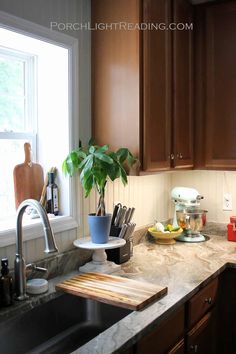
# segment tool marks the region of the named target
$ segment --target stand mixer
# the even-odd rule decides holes
[[[180,236],[177,237],[176,240],[186,242],[200,242],[205,241],[205,237],[200,233],[205,223],[206,217],[206,210],[200,209],[200,202],[203,198],[196,189],[192,188],[182,187],[174,187],[171,192],[171,198],[174,202],[175,206],[173,221],[173,227],[176,227],[180,226],[183,230]]]

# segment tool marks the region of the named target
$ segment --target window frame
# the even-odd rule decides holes
[[[79,46],[78,39],[63,33],[51,30],[45,27],[0,11],[0,27],[23,34],[24,35],[39,39],[55,45],[64,47],[68,50],[69,70],[69,90],[68,94],[69,102],[68,101],[69,109],[69,149],[71,150],[77,146],[79,139],[79,106],[77,97],[79,97],[79,82],[78,77],[79,59]],[[65,216],[59,216],[54,219],[50,220],[54,233],[61,232],[77,228],[79,233],[79,215],[78,211],[79,203],[79,191],[78,184],[75,178],[69,180],[69,192],[70,196],[69,215]],[[33,220],[31,224],[23,227],[24,231],[24,241],[33,239],[43,237],[43,229],[39,220]],[[15,244],[15,227],[10,227],[0,231],[0,247],[5,247],[12,244]]]

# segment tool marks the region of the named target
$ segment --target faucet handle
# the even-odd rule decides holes
[[[47,272],[47,269],[42,267],[37,266],[35,263],[31,263],[26,265],[26,270],[29,270],[43,272]]]

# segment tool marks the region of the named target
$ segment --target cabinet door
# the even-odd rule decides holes
[[[143,30],[143,127],[143,169],[146,171],[164,170],[170,168],[171,118],[171,70],[171,33],[167,30],[154,30]],[[167,24],[171,22],[171,0],[143,0],[143,22],[151,24]]]
[[[135,354],[160,354],[167,353],[169,349],[170,353],[179,353],[178,351],[174,352],[170,351],[175,349],[172,347],[183,337],[184,333],[184,306],[172,314],[169,318],[154,329],[151,333],[147,335],[139,341],[136,345],[136,349]]]
[[[212,325],[210,320],[211,318],[211,314],[209,311],[189,333],[188,332],[187,339],[187,353],[190,354],[196,353],[201,354],[211,354],[213,353],[212,340],[213,340],[212,335]]]
[[[173,134],[173,152],[174,154],[173,167],[177,168],[188,167],[193,167],[193,29],[190,28],[182,30],[178,29],[172,31],[173,35],[173,126],[172,130]],[[175,0],[173,3],[173,22],[180,25],[187,24],[190,26],[193,25],[193,6],[186,0]]]
[[[139,0],[121,0],[117,1],[105,0],[92,0],[91,5],[91,10],[92,26],[100,25],[100,28],[91,32],[92,40],[91,60],[92,68],[92,124],[93,136],[98,144],[109,144],[110,148],[115,150],[121,147],[128,147],[135,156],[139,156],[140,136],[140,43],[140,31],[136,29],[127,30],[126,25],[139,23],[140,17],[140,5]],[[107,29],[101,29],[106,25]]]
[[[206,166],[219,167],[236,167],[236,146],[235,141],[236,119],[236,101],[235,97],[236,87],[236,67],[235,63],[236,53],[236,48],[235,44],[236,40],[236,2],[235,2],[222,4],[221,5],[207,8],[206,29],[207,46],[206,55],[207,60],[206,64],[207,76],[206,107],[207,122],[205,131],[210,132],[209,137],[206,141]]]
[[[168,352],[167,354],[185,354],[184,345],[184,339],[183,339],[180,341],[169,351]]]
[[[196,91],[197,97],[195,109],[196,113],[195,121],[199,123],[199,131],[196,131],[196,140],[199,145],[197,149],[197,163],[199,167],[205,167],[213,169],[236,169],[236,146],[235,141],[236,119],[236,102],[235,98],[236,86],[236,67],[235,63],[236,53],[236,48],[235,44],[236,38],[236,1],[222,3],[201,7],[197,10],[196,25]]]

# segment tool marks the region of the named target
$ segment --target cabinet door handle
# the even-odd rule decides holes
[[[183,159],[183,157],[182,153],[177,153],[177,158],[179,159]]]
[[[168,154],[168,158],[171,160],[174,160],[175,157],[173,153],[172,152],[169,156]]]
[[[208,303],[209,305],[212,304],[212,298],[210,297],[205,299],[205,303]]]
[[[190,350],[193,350],[195,354],[196,353],[198,352],[198,345],[191,345],[190,348]]]

